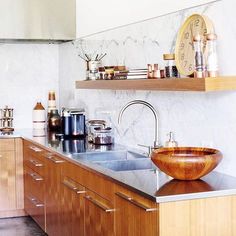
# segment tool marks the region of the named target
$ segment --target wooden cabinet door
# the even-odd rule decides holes
[[[71,236],[84,236],[84,201],[85,189],[84,187],[73,180],[65,176],[64,176],[62,181],[62,185],[61,192],[62,193],[61,200],[61,229],[62,235]]]
[[[116,187],[115,200],[115,224],[116,236],[158,236],[158,213],[157,209],[158,205],[157,204],[146,199],[136,194],[121,187]]]
[[[109,201],[103,198],[91,191],[87,191],[86,193],[85,200],[85,236],[114,236],[114,208],[113,204]]]
[[[16,175],[15,156],[15,152],[13,151],[0,151],[0,211],[4,211],[15,210],[16,208]]]
[[[52,155],[45,155],[46,173],[45,180],[46,178],[46,186],[45,190],[46,202],[46,231],[49,236],[58,236],[62,235],[63,236],[61,231],[60,216],[60,208],[61,186],[61,172],[63,164],[65,161],[58,157],[59,156],[54,155],[50,154]]]

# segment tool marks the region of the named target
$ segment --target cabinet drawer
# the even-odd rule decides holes
[[[45,186],[45,182],[44,177],[43,177],[31,169],[27,167],[26,168],[25,166],[24,171],[25,191],[26,195],[32,195],[42,202],[44,202],[45,196],[44,198]]]
[[[44,176],[45,172],[45,166],[43,161],[38,158],[35,157],[30,155],[25,155],[24,158],[24,167],[28,166],[31,169],[35,172],[42,176]]]
[[[14,139],[0,139],[0,150],[3,151],[13,151],[15,148],[15,144]]]
[[[46,227],[45,222],[46,224],[45,217],[45,207],[43,203],[34,196],[27,194],[29,195],[25,195],[24,200],[25,198],[25,210],[37,223],[44,231],[46,231]]]

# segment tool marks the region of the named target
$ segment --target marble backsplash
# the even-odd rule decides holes
[[[7,105],[10,107],[14,108],[14,117],[13,124],[16,129],[28,128],[32,128],[32,111],[37,101],[41,101],[46,109],[48,90],[56,90],[58,95],[58,77],[59,79],[58,70],[58,45],[49,44],[23,43],[0,43],[0,92],[1,96],[0,103],[0,109]]]
[[[234,175],[236,163],[234,145],[236,138],[236,111],[235,107],[236,99],[236,92],[214,92],[210,93],[194,92],[174,92],[140,91],[92,90],[75,90],[75,80],[85,80],[85,64],[77,55],[85,53],[95,55],[99,53],[108,53],[103,61],[104,65],[125,65],[131,68],[145,68],[148,63],[158,63],[162,65],[162,53],[174,52],[175,41],[178,30],[185,18],[193,13],[205,14],[211,18],[214,23],[218,38],[218,47],[220,70],[221,74],[236,75],[236,69],[234,59],[236,52],[235,40],[236,36],[236,26],[234,22],[234,14],[233,10],[236,6],[236,2],[232,0],[224,0],[194,8],[135,24],[102,33],[71,43],[66,43],[59,46],[59,72],[60,106],[77,106],[86,108],[88,119],[97,118],[106,118],[116,130],[116,141],[134,147],[138,144],[152,145],[154,138],[154,121],[152,113],[142,106],[136,105],[128,108],[124,115],[121,126],[117,122],[118,113],[124,104],[135,99],[141,99],[151,103],[159,113],[159,121],[160,143],[164,144],[167,139],[167,133],[172,130],[180,146],[206,146],[220,149],[224,155],[224,159],[218,168],[222,172]]]

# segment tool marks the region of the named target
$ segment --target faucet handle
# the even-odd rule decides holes
[[[151,152],[153,148],[153,147],[146,145],[141,144],[137,144],[138,146],[148,148],[148,156],[150,156]]]

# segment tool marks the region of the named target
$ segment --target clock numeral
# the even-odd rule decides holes
[[[187,65],[187,61],[185,59],[184,63],[184,67],[188,66]]]
[[[180,44],[180,50],[183,50],[185,45],[183,42]]]
[[[207,34],[207,30],[206,27],[203,31],[203,34],[206,35]]]
[[[184,36],[185,39],[188,39],[190,34],[188,33],[190,32],[186,32]]]
[[[185,60],[184,59],[185,54],[183,52],[180,57],[181,60]]]
[[[194,65],[190,64],[188,70],[191,71],[193,70],[193,66]]]
[[[195,21],[195,26],[198,27],[200,22],[200,21],[201,20],[197,19]]]

